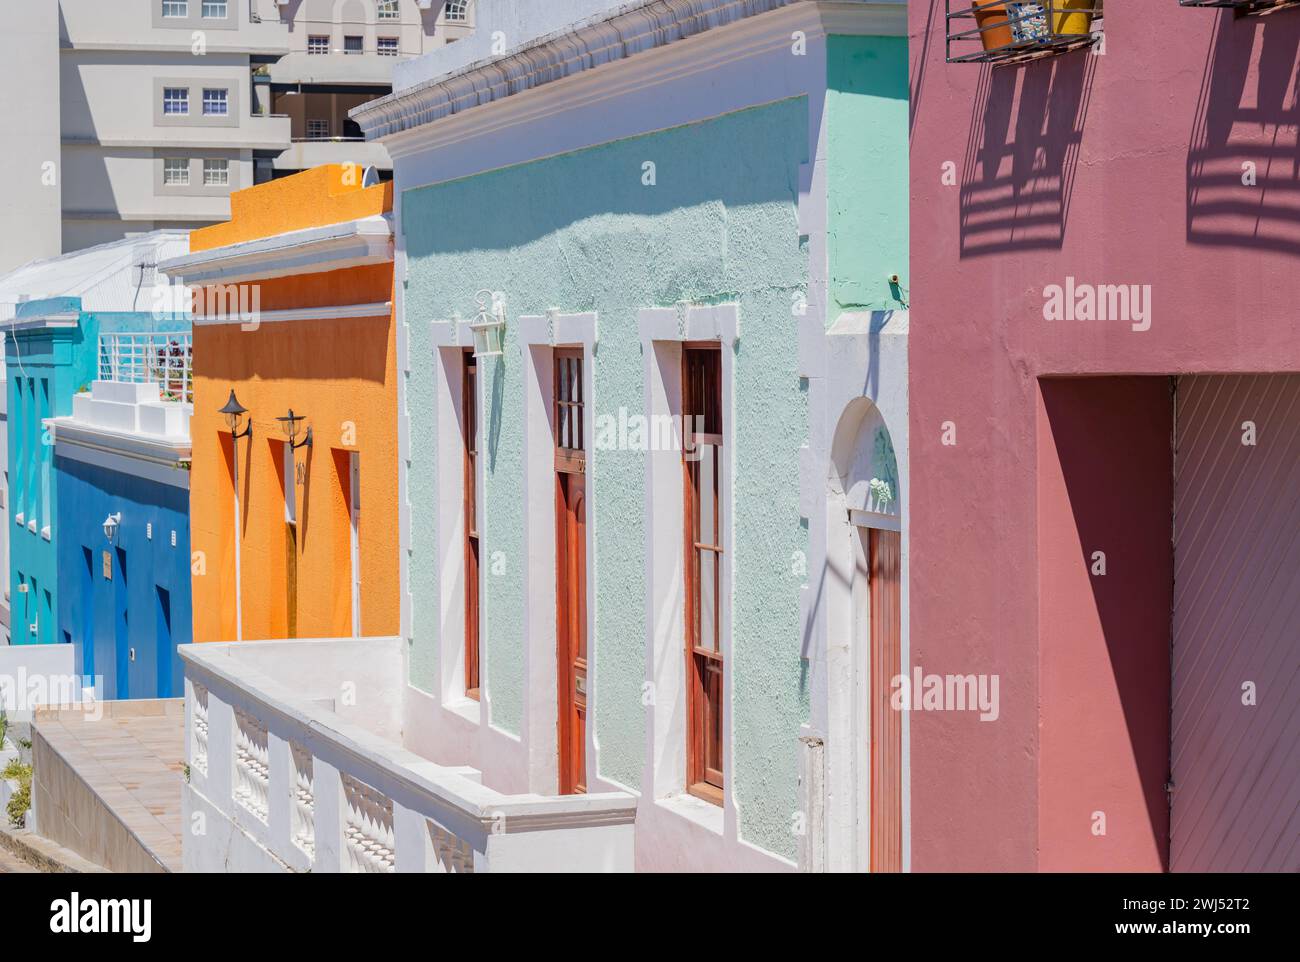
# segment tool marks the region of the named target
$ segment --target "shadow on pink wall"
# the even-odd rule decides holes
[[[1170,614],[1172,603],[1172,403],[1170,379],[1163,377],[1041,378],[1038,438],[1039,647],[1039,869],[1046,871],[1164,871],[1168,865],[1169,807]]]
[[[962,258],[1019,251],[1060,248],[1064,240],[1080,147],[1096,68],[1096,58],[1086,50],[1022,66],[982,67],[974,98],[960,193],[960,253]]]
[[[1297,96],[1297,65],[1300,58],[1300,10],[1264,17],[1235,17],[1232,11],[1220,11],[1208,52],[1187,155],[1187,238],[1190,243],[1300,253],[1300,101]]]

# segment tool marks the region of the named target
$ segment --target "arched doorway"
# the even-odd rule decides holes
[[[879,872],[903,870],[903,712],[894,699],[895,679],[904,673],[903,642],[905,576],[900,473],[891,435],[877,407],[868,398],[858,398],[846,406],[833,438],[828,506],[828,551],[839,556],[838,569],[845,573],[830,644],[843,653],[836,667],[844,683],[830,686],[832,694],[831,714],[850,749],[838,752],[830,762],[841,769],[836,779],[851,802],[852,811],[846,814],[853,855],[846,868]]]

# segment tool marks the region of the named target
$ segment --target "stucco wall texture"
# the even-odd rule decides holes
[[[305,471],[305,483],[297,486],[297,637],[351,636],[351,575],[347,495],[349,451],[360,452],[361,634],[390,635],[399,631],[395,343],[392,317],[263,322],[249,330],[236,323],[194,325],[194,396],[191,519],[193,550],[203,556],[194,577],[194,641],[233,640],[236,636],[234,521],[230,431],[219,412],[233,387],[252,424],[253,437],[239,441],[239,488],[243,513],[241,566],[244,639],[283,638],[288,634],[283,446],[285,437],[277,418],[292,408],[314,429],[314,447],[297,449],[296,461]],[[383,213],[391,207],[391,184],[360,188],[356,168],[334,164],[232,194],[235,221],[193,233],[192,252],[277,233]],[[261,311],[331,305],[380,303],[392,300],[392,263],[362,266],[259,281]]]
[[[804,577],[791,560],[807,547],[798,507],[798,451],[807,434],[806,394],[796,371],[796,325],[790,311],[795,292],[807,289],[807,251],[801,246],[796,211],[800,164],[807,162],[807,100],[798,98],[686,126],[403,193],[402,201],[410,275],[406,304],[411,350],[408,408],[411,417],[412,683],[425,689],[435,684],[439,586],[436,560],[433,323],[472,312],[476,288],[503,291],[509,315],[596,311],[600,317],[592,402],[597,413],[643,412],[643,366],[636,324],[638,309],[671,306],[678,301],[739,303],[742,334],[736,351],[731,446],[734,468],[733,785],[744,839],[792,858],[791,816],[798,806],[795,756],[797,729],[805,714],[799,643],[799,590]],[[594,720],[601,776],[637,789],[645,759],[645,461],[640,451],[593,450],[588,460],[594,536],[596,704]],[[504,357],[486,367],[482,457],[485,474],[484,531],[483,658],[495,727],[520,732],[525,694],[523,557],[521,353],[508,327]],[[655,164],[655,185],[643,184],[644,163]]]
[[[1100,736],[1131,800],[1141,773],[1142,744],[1168,717],[1167,678],[1149,677],[1134,711],[1105,659],[1108,639],[1102,616],[1078,619],[1069,650],[1054,650],[1043,637],[1043,624],[1064,624],[1079,599],[1070,592],[1043,593],[1044,564],[1086,565],[1084,521],[1103,499],[1131,502],[1122,459],[1103,485],[1068,490],[1074,509],[1039,505],[1040,496],[1063,487],[1037,475],[1057,462],[1040,450],[1049,434],[1039,430],[1040,376],[1300,371],[1295,303],[1300,296],[1300,233],[1291,204],[1292,165],[1270,163],[1297,149],[1291,95],[1300,17],[1255,18],[1153,2],[1108,4],[1104,56],[1081,51],[1023,67],[945,64],[942,2],[909,4],[912,94],[911,165],[913,288],[925,294],[911,309],[912,652],[926,672],[999,673],[1002,707],[998,723],[981,723],[972,713],[912,713],[913,867],[917,870],[1030,870],[1064,864],[1120,867],[1124,862],[1096,859],[1089,815],[1112,804],[1081,782],[1060,785],[1098,757]],[[1044,315],[1046,286],[1084,283],[1150,285],[1150,328],[1136,331],[1131,321],[1048,321]],[[1089,724],[1042,734],[1070,714],[1045,712],[1042,702],[1070,659],[1089,651],[1097,661],[1074,668],[1095,687]],[[1134,602],[1114,595],[1146,556],[1118,547],[1110,551],[1108,577],[1073,579],[1092,586],[1098,613]],[[1050,515],[1057,535],[1073,521],[1074,551],[1040,556],[1042,518]],[[1155,413],[1144,409],[1114,425],[1123,440],[1146,445]],[[1159,825],[1152,818],[1137,845],[1149,860]],[[1049,570],[1053,584],[1071,584],[1070,574]],[[956,444],[944,445],[946,421],[956,430]],[[1056,817],[1064,795],[1075,818]],[[1056,767],[1044,764],[1051,743]]]

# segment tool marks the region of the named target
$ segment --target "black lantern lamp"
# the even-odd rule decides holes
[[[244,426],[243,431],[239,430],[240,419],[247,413],[247,409],[241,405],[232,388],[227,403],[217,412],[224,416],[227,424],[231,431],[232,439],[237,441],[240,437],[251,437],[251,418]]]
[[[277,418],[281,423],[283,431],[289,442],[292,450],[302,447],[311,447],[313,442],[312,430],[311,426],[307,426],[306,434],[302,441],[297,441],[300,425],[305,419],[301,416],[295,414],[291,407],[286,415]]]

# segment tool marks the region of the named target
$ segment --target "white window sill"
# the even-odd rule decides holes
[[[29,531],[34,534],[37,532],[37,521],[34,519],[28,522],[27,527]]]
[[[21,527],[25,526],[25,518],[23,513],[16,514],[14,519],[17,526]]]
[[[41,537],[47,541],[51,541],[51,527],[47,525],[41,529]]]
[[[475,725],[480,725],[482,718],[482,702],[462,696],[445,701],[443,707],[448,710]]]
[[[655,804],[668,811],[720,836],[724,835],[724,812],[722,806],[713,804],[684,792],[657,799]]]

